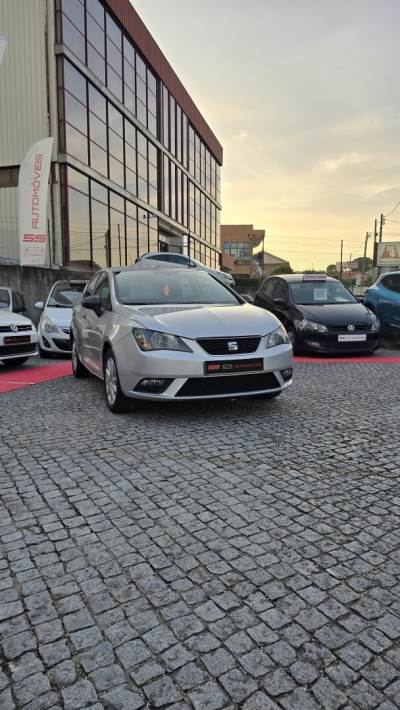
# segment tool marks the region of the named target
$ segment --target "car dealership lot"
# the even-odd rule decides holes
[[[297,363],[294,386],[274,402],[247,400],[145,406],[140,412],[114,417],[105,406],[101,382],[93,378],[81,382],[65,377],[1,396],[0,561],[0,634],[4,661],[0,678],[0,707],[113,707],[242,708],[400,708],[400,596],[399,371],[398,364],[366,363]]]

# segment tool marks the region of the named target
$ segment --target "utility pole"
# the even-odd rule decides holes
[[[368,232],[366,232],[364,247],[363,264],[363,273],[365,273],[367,269],[366,257],[367,255],[367,247],[368,239],[370,238],[371,234]]]
[[[342,282],[343,270],[343,238],[341,241],[340,261],[340,279]]]
[[[373,266],[376,267],[377,265],[377,219],[375,219],[374,224],[374,234],[373,253]]]
[[[382,213],[380,216],[380,220],[379,237],[379,242],[382,242],[382,238],[383,226],[385,223],[384,216]]]

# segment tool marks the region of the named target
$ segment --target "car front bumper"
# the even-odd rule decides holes
[[[69,331],[68,332],[60,331],[56,333],[49,333],[40,329],[38,334],[39,336],[39,344],[41,349],[50,353],[59,354],[71,354],[71,343]]]
[[[292,347],[286,344],[267,349],[260,348],[255,352],[234,357],[230,356],[213,356],[206,353],[198,346],[195,352],[160,351],[141,353],[135,353],[135,357],[129,358],[126,347],[113,348],[116,356],[121,389],[127,397],[163,401],[184,401],[189,400],[231,398],[259,394],[279,392],[287,388],[292,382],[292,377],[286,379],[282,372],[293,367]],[[246,367],[255,360],[261,360],[262,364],[261,369],[231,373],[205,374],[205,362],[228,363],[237,362]],[[163,390],[158,392],[144,391],[141,387],[142,380],[162,379],[166,381]]]
[[[378,349],[380,342],[380,332],[370,332],[366,334],[366,340],[362,341],[358,341],[338,342],[338,334],[334,333],[308,333],[299,337],[297,345],[299,350],[306,352],[317,352],[325,354],[332,354],[343,355],[355,353],[368,353]]]
[[[30,357],[38,355],[37,345],[38,341],[38,335],[36,331],[30,331],[28,332],[24,332],[18,335],[12,332],[2,334],[0,337],[0,361],[10,361],[17,358]],[[10,337],[15,338],[15,341],[11,343],[6,343],[5,339]],[[17,342],[28,337],[29,337],[29,342]]]

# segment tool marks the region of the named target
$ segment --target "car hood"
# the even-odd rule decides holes
[[[63,328],[67,328],[70,326],[72,317],[72,308],[60,308],[49,306],[45,308],[43,315],[48,317],[56,326]]]
[[[361,303],[352,304],[300,305],[296,305],[296,308],[303,314],[305,318],[313,322],[329,325],[346,325],[350,323],[359,324],[370,324],[372,319],[370,311]]]
[[[13,324],[18,325],[31,325],[32,321],[25,316],[6,310],[0,309],[0,326]]]
[[[262,309],[249,304],[238,305],[204,306],[199,305],[159,306],[124,306],[123,310],[138,326],[193,339],[204,337],[235,337],[255,335],[263,336],[276,329],[281,324],[276,317]]]

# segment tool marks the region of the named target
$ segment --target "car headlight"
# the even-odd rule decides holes
[[[133,328],[132,331],[138,346],[142,351],[169,350],[188,352],[193,352],[180,337],[171,334],[139,328]]]
[[[371,312],[371,332],[376,332],[380,330],[380,322],[376,315],[375,314]]]
[[[328,332],[328,327],[325,325],[317,323],[303,319],[302,321],[298,321],[297,326],[302,330],[307,332],[318,333],[323,333]]]
[[[284,327],[282,325],[267,336],[266,348],[269,348],[284,344],[288,344],[290,341],[287,333]]]
[[[49,319],[47,318],[43,321],[42,326],[43,330],[48,333],[55,333],[59,332],[59,331],[58,327]]]

